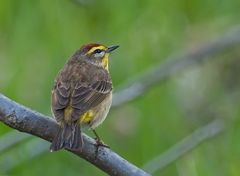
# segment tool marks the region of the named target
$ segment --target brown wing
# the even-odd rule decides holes
[[[55,117],[58,122],[62,120],[64,116],[64,109],[68,106],[70,99],[71,92],[70,87],[70,85],[65,83],[59,82],[55,82],[54,89],[53,87],[52,94],[52,111]]]
[[[112,89],[112,83],[107,81],[98,81],[93,84],[88,86],[84,86],[80,84],[76,86],[73,93],[72,92],[71,102],[71,106],[74,110],[72,114],[72,120],[76,120],[80,117],[79,116],[83,114],[87,111],[91,109],[96,106],[103,101]]]
[[[75,85],[73,89],[69,88],[71,87],[66,84],[68,83],[57,82],[52,94],[52,109],[54,114],[57,121],[62,121],[64,117],[64,110],[70,106],[72,108],[71,115],[71,121],[75,121],[79,119],[80,116],[97,105],[103,101],[112,89],[112,85],[111,81],[108,79],[106,80],[96,81],[89,85],[85,83],[80,82]]]

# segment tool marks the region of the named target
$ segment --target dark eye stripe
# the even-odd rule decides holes
[[[95,52],[93,53],[100,53],[104,50],[99,49],[97,49],[93,51]]]

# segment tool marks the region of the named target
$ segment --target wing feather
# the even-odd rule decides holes
[[[60,121],[64,119],[64,110],[70,105],[73,109],[71,115],[71,121],[75,121],[79,119],[80,116],[97,105],[102,102],[111,91],[112,89],[112,83],[108,80],[100,80],[102,81],[97,81],[89,85],[85,83],[80,82],[71,89],[70,87],[71,86],[66,83],[61,82],[57,82],[52,94],[52,106],[53,112],[57,121]]]

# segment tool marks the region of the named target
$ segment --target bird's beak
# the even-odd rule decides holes
[[[119,47],[119,45],[116,45],[108,47],[109,48],[105,51],[108,53],[112,53],[111,52]]]

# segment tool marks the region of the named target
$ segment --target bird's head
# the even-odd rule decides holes
[[[86,60],[87,61],[96,65],[102,66],[104,68],[108,70],[108,66],[109,54],[120,46],[116,45],[108,47],[105,46],[100,44],[87,44],[82,46],[79,51],[80,53],[80,57]]]

